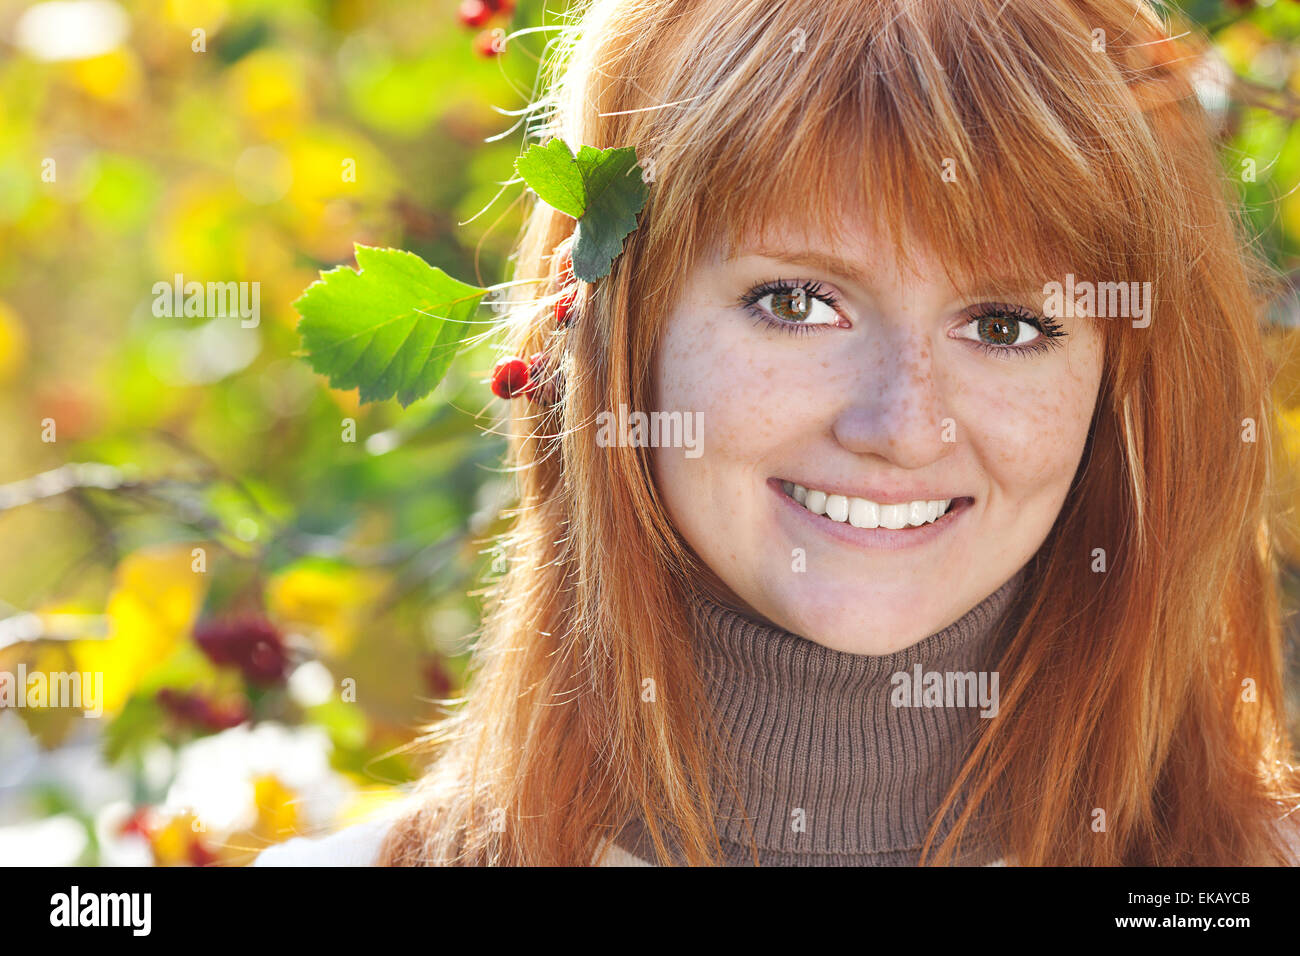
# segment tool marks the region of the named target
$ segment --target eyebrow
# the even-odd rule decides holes
[[[849,260],[833,253],[817,250],[746,247],[734,252],[722,261],[726,262],[746,256],[760,256],[820,270],[855,283],[875,296],[877,292],[867,271]],[[1043,280],[1033,280],[1022,277],[1012,277],[1000,276],[983,279],[968,290],[957,290],[959,294],[969,298],[978,298],[990,296],[1022,296],[1041,297]]]
[[[746,256],[758,256],[786,261],[795,264],[818,269],[850,280],[870,289],[870,280],[866,273],[848,260],[832,253],[813,250],[793,250],[762,248],[743,248],[733,253],[723,261],[729,261]]]

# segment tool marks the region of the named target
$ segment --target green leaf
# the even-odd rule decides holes
[[[621,252],[624,239],[637,226],[636,219],[648,195],[633,147],[619,147],[600,150],[587,145],[581,145],[576,157],[564,141],[556,138],[544,145],[534,145],[515,161],[516,170],[544,202],[578,220],[572,251],[574,275],[582,281],[593,282],[608,274],[613,261]]]
[[[587,188],[581,168],[567,144],[559,138],[554,138],[544,146],[535,144],[515,160],[516,171],[542,200],[557,210],[577,219],[585,213],[587,206]]]
[[[343,265],[324,273],[292,304],[303,318],[297,327],[313,370],[329,376],[331,386],[341,389],[359,388],[362,403],[397,397],[404,408],[437,387],[473,326],[471,320],[487,290],[461,282],[407,251],[356,245],[357,272]]]

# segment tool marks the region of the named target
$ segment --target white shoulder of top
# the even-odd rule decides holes
[[[299,837],[265,849],[254,861],[254,866],[372,866],[391,821],[381,818],[350,826],[330,835],[315,838]],[[607,841],[599,845],[593,864],[608,867],[649,866],[653,864]],[[1008,865],[1003,859],[987,865],[996,866]]]
[[[381,817],[349,826],[329,835],[314,838],[298,837],[264,849],[254,861],[253,866],[291,866],[314,867],[337,866],[373,866],[391,821]]]
[[[329,835],[314,838],[300,837],[272,846],[261,852],[254,862],[255,866],[372,866],[392,820],[382,815],[362,823],[352,825]],[[654,865],[607,841],[602,841],[592,862],[598,866],[650,866]],[[1292,817],[1278,823],[1286,829],[1287,842],[1294,855],[1292,865],[1300,865],[1300,827]],[[1007,859],[1000,859],[986,866],[1009,866]]]
[[[253,866],[347,867],[352,866],[373,866],[391,821],[383,818],[379,818],[350,826],[331,834],[315,838],[297,837],[263,850],[254,861]],[[594,861],[597,866],[651,866],[652,864],[610,843],[602,858],[601,851],[606,848],[603,843],[598,849]]]

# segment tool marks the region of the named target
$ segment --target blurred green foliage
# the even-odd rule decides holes
[[[232,861],[289,831],[261,832],[243,841],[205,829],[159,849],[177,808],[164,807],[175,774],[151,777],[146,766],[161,745],[177,752],[234,717],[324,728],[333,769],[362,793],[383,793],[419,771],[410,755],[394,753],[462,682],[466,641],[478,619],[475,591],[491,567],[485,549],[510,493],[483,380],[494,358],[485,348],[462,357],[435,395],[403,412],[395,402],[359,406],[356,394],[329,390],[300,358],[293,301],[324,267],[351,262],[354,242],[410,249],[456,276],[485,285],[501,280],[521,215],[522,188],[507,186],[523,136],[503,110],[522,108],[533,97],[547,32],[513,35],[498,56],[481,52],[494,28],[513,33],[560,20],[561,3],[522,2],[474,28],[463,23],[456,2],[169,1],[132,3],[121,40],[106,43],[101,24],[89,33],[90,54],[56,59],[69,36],[38,35],[0,54],[0,468],[9,496],[0,524],[0,616],[34,612],[41,630],[21,641],[0,639],[0,666],[103,668],[105,713],[98,722],[62,709],[21,709],[0,716],[0,735],[14,735],[19,718],[44,747],[70,747],[86,734],[130,781],[129,804],[160,807],[144,824],[157,862]],[[192,638],[207,623],[267,621],[288,659],[281,681],[258,688],[234,667],[214,664]],[[153,286],[182,281],[258,283],[261,312],[255,327],[231,317],[155,315]],[[52,812],[36,795],[62,787],[37,776],[3,781],[0,826]],[[88,487],[55,492],[31,477],[52,472],[72,486],[87,478],[63,466],[89,462],[105,465]],[[304,691],[287,677],[306,660],[328,668],[329,693]],[[0,24],[15,24],[29,4],[0,4]],[[289,813],[289,830],[330,823]],[[92,838],[81,859],[100,859]]]

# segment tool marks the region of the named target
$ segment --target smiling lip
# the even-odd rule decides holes
[[[873,528],[862,528],[821,515],[814,514],[784,491],[782,478],[770,478],[767,483],[778,497],[783,521],[791,522],[796,529],[816,531],[843,542],[862,548],[891,551],[917,547],[947,533],[975,503],[973,497],[936,494],[929,492],[909,492],[907,496],[872,491],[847,497],[860,497],[881,505],[898,504],[915,501],[952,499],[948,510],[933,521],[919,526],[911,526],[896,530],[881,527]]]

